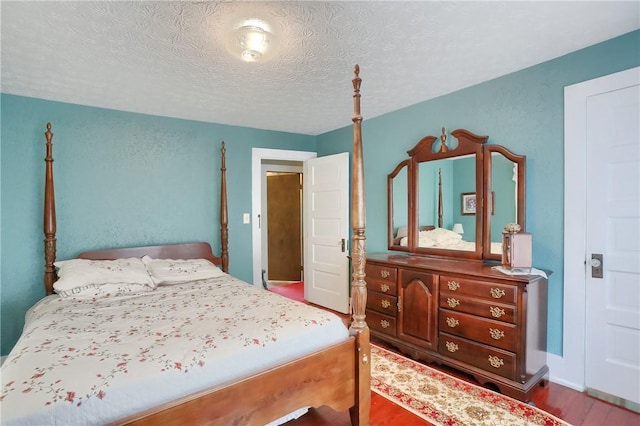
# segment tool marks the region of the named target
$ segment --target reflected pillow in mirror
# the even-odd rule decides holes
[[[446,246],[455,244],[462,240],[462,235],[447,229],[443,228],[437,228],[428,232],[429,236],[434,242],[434,246]]]
[[[405,237],[407,237],[408,233],[408,231],[407,226],[402,226],[398,228],[397,233],[395,238],[398,239]]]

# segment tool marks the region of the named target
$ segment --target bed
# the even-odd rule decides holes
[[[228,274],[228,247],[225,146],[221,150],[221,256],[214,255],[209,243],[200,242],[157,246],[110,249],[80,253],[79,258],[56,262],[56,226],[51,125],[47,123],[44,219],[46,296],[28,311],[22,336],[2,366],[0,406],[3,424],[179,424],[260,425],[287,420],[289,415],[307,407],[329,406],[338,411],[350,410],[352,425],[368,425],[370,405],[370,357],[369,330],[365,321],[366,291],[364,271],[366,244],[361,130],[359,66],[355,65],[354,90],[352,189],[352,272],[351,294],[353,317],[348,329],[334,313],[291,300],[236,279]]]

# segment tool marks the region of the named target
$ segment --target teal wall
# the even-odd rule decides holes
[[[194,241],[209,241],[216,253],[220,253],[219,232],[220,144],[223,139],[227,146],[230,273],[246,281],[252,281],[251,226],[242,224],[242,213],[251,211],[251,147],[315,151],[315,137],[130,113],[68,104],[2,94],[1,99],[1,230],[1,354],[6,355],[20,335],[26,309],[43,296],[43,206],[45,139],[43,135],[47,121],[52,122],[57,220],[57,259],[71,258],[81,251],[98,248]]]
[[[44,175],[44,135],[46,121],[53,123],[58,223],[58,259],[69,258],[84,250],[95,248],[203,240],[211,242],[215,250],[219,245],[219,144],[224,139],[227,143],[229,205],[230,273],[246,281],[252,281],[251,228],[241,222],[242,213],[251,211],[251,147],[313,151],[322,156],[352,150],[352,127],[346,127],[315,137],[107,110],[2,94],[0,98],[1,231],[0,262],[1,355],[7,354],[18,338],[26,309],[43,295],[42,198]],[[549,283],[549,351],[562,354],[563,119],[563,87],[640,65],[640,30],[500,78],[375,118],[367,116],[367,66],[362,66],[362,99],[368,252],[386,251],[386,177],[424,135],[437,135],[442,125],[448,129],[465,128],[478,134],[489,134],[489,143],[505,145],[515,153],[527,155],[527,230],[534,234],[533,253],[535,266],[554,270]]]
[[[640,30],[622,36],[506,76],[374,118],[367,116],[367,67],[361,63],[362,96],[364,171],[367,214],[367,252],[386,250],[386,175],[393,170],[396,164],[406,158],[406,152],[426,135],[438,136],[442,125],[450,131],[459,128],[465,128],[475,133],[490,136],[488,143],[504,145],[515,153],[527,156],[526,206],[527,230],[533,233],[533,266],[554,271],[549,280],[548,350],[555,354],[562,355],[563,257],[564,87],[573,84],[631,68],[640,65]],[[319,156],[352,150],[352,129],[348,127],[318,136],[317,145]]]

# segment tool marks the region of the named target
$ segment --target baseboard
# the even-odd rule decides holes
[[[582,392],[586,390],[583,383],[578,383],[577,377],[571,377],[566,373],[572,370],[566,367],[566,360],[562,357],[558,355],[547,353],[547,364],[549,368],[549,380],[554,383],[570,388],[577,391]]]

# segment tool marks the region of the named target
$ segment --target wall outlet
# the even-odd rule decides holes
[[[243,223],[245,224],[249,224],[250,222],[250,213],[244,213],[243,216]]]

